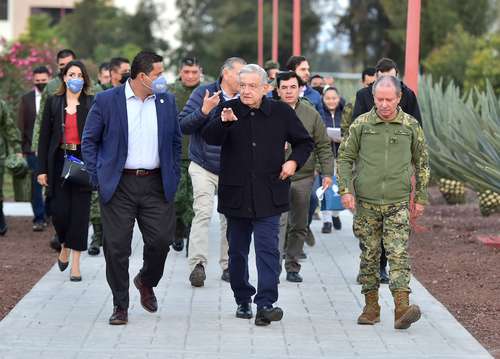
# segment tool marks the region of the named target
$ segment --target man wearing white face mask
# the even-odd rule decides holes
[[[94,185],[99,188],[104,235],[103,245],[106,262],[106,275],[113,294],[114,310],[108,322],[113,325],[126,324],[128,320],[129,292],[128,258],[131,252],[131,242],[134,224],[137,220],[144,242],[143,267],[133,280],[134,284],[139,291],[143,308],[150,312],[157,312],[158,306],[153,289],[161,279],[168,251],[174,235],[175,214],[173,202],[180,175],[181,133],[176,117],[177,113],[174,96],[166,92],[166,81],[163,75],[163,57],[150,52],[142,51],[132,61],[130,79],[122,86],[98,94],[88,116],[83,136],[82,153]]]

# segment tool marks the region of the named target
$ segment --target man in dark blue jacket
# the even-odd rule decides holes
[[[190,163],[188,171],[191,178],[193,189],[193,204],[194,216],[189,237],[188,260],[191,272],[189,279],[193,287],[202,287],[206,278],[205,270],[208,254],[209,226],[213,209],[213,200],[218,188],[218,179],[220,168],[220,146],[208,145],[201,135],[201,131],[210,119],[212,111],[221,103],[238,97],[238,72],[246,63],[242,58],[233,57],[226,60],[222,67],[219,80],[211,84],[199,86],[191,95],[183,110],[178,117],[182,133],[186,135],[190,135],[189,156]],[[222,280],[229,281],[228,260],[228,247],[226,235],[226,219],[221,214],[221,236],[220,263],[222,270]]]
[[[82,154],[93,184],[99,188],[104,235],[104,254],[106,262],[106,277],[113,294],[114,310],[108,322],[113,325],[126,324],[128,320],[129,292],[129,277],[128,268],[134,224],[136,219],[144,240],[143,266],[133,281],[139,291],[143,308],[150,312],[157,312],[158,306],[153,289],[161,279],[170,244],[173,240],[175,224],[174,198],[180,175],[181,137],[174,96],[166,92],[166,81],[162,75],[164,70],[161,56],[145,51],[139,53],[132,62],[130,79],[123,85],[97,94],[87,118],[82,138]]]

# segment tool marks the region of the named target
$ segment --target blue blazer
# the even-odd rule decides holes
[[[97,94],[86,120],[82,138],[82,156],[94,185],[98,186],[100,196],[103,203],[109,202],[117,188],[127,159],[128,143],[128,124],[125,93],[125,86],[123,85]],[[173,201],[180,176],[180,161],[182,144],[180,128],[177,119],[177,112],[174,95],[167,93],[156,96],[156,108],[158,124],[158,134],[160,166],[165,198],[168,202]]]

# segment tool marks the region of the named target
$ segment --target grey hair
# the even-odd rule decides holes
[[[220,73],[220,77],[224,76],[223,75],[223,71],[226,69],[233,69],[235,64],[238,63],[244,65],[248,64],[247,63],[245,60],[239,57],[231,57],[227,59],[226,59],[221,67]]]
[[[266,71],[263,68],[256,64],[248,64],[241,68],[241,69],[239,73],[239,79],[241,79],[241,76],[247,74],[258,74],[261,80],[261,84],[266,84],[268,80],[268,76]]]
[[[378,78],[373,85],[372,90],[372,94],[375,95],[376,90],[379,86],[388,87],[394,87],[396,91],[396,96],[400,96],[402,92],[401,81],[397,78],[393,76],[389,75],[385,75]]]

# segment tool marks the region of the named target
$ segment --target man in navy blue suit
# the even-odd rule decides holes
[[[177,114],[174,96],[166,92],[166,81],[162,74],[164,70],[161,56],[150,52],[142,51],[132,61],[130,79],[123,85],[98,94],[88,115],[83,135],[82,148],[83,158],[94,184],[99,189],[104,236],[103,246],[106,263],[106,276],[113,295],[114,311],[108,322],[113,325],[127,324],[128,320],[129,292],[129,279],[128,268],[134,224],[136,219],[144,240],[143,266],[133,281],[139,291],[143,308],[150,312],[156,312],[158,307],[153,289],[161,279],[170,245],[174,238],[175,224],[174,196],[180,176],[181,134],[176,118]]]

